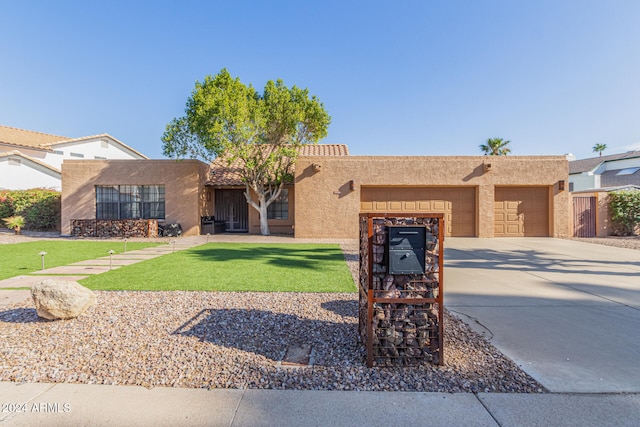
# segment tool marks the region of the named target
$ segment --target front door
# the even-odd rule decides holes
[[[225,227],[227,232],[248,232],[248,205],[243,190],[220,190],[216,190],[215,205],[215,214],[216,220],[225,220]]]

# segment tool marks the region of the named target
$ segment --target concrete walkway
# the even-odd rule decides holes
[[[487,393],[473,394],[255,390],[213,390],[67,384],[32,384],[0,383],[0,426],[74,426],[79,425],[118,426],[218,426],[312,426],[327,425],[350,426],[428,425],[441,426],[463,425],[468,426],[636,426],[640,417],[640,344],[637,338],[640,325],[640,252],[558,239],[450,239],[446,241],[444,282],[445,305],[487,338],[553,393],[541,394],[509,394]],[[220,238],[200,236],[189,240],[176,240],[175,251]],[[133,254],[125,260],[136,260],[173,251],[173,243],[142,254]],[[103,259],[72,267],[105,266]],[[266,241],[260,237],[241,236],[239,241]],[[0,294],[21,293],[25,298],[30,291],[5,291]]]

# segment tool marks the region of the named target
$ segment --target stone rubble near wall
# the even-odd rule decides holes
[[[82,286],[76,282],[51,279],[47,279],[32,286],[31,292],[38,316],[49,320],[68,319],[76,318],[80,315],[88,308],[92,306],[96,303],[96,296],[92,291]]]
[[[97,237],[101,238],[122,237],[158,237],[158,221],[145,219],[115,220],[77,219],[71,221],[71,237]]]

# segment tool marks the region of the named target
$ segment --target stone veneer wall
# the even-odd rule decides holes
[[[367,349],[367,366],[403,366],[427,363],[444,364],[443,345],[443,299],[441,275],[443,263],[442,255],[443,217],[438,214],[416,214],[412,216],[376,217],[372,214],[360,214],[360,263],[359,306],[359,330],[360,336]],[[391,225],[401,225],[422,226],[426,227],[425,258],[425,274],[388,274],[385,253],[387,242],[387,227]]]

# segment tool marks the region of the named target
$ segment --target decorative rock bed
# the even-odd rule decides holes
[[[425,365],[399,368],[366,368],[364,347],[359,343],[357,328],[357,294],[243,293],[177,292],[96,292],[98,303],[76,319],[64,321],[46,321],[39,318],[30,300],[0,310],[0,381],[29,382],[55,382],[203,388],[240,388],[277,389],[472,392],[541,392],[542,387],[479,335],[469,329],[462,321],[445,313],[446,329],[444,339],[446,362],[444,366]],[[310,345],[310,365],[298,368],[286,368],[281,363],[289,347],[303,348]]]

